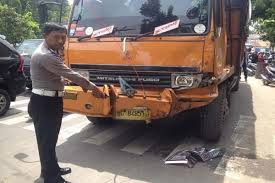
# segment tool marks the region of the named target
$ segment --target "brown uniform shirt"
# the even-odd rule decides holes
[[[64,77],[75,83],[87,89],[92,89],[94,85],[85,78],[65,65],[61,57],[56,53],[53,50],[49,49],[45,41],[35,50],[32,56],[31,61],[31,74],[32,84],[33,88],[37,89],[41,89],[59,91],[64,91]]]

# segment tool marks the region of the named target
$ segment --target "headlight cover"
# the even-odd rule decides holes
[[[90,79],[90,76],[89,71],[83,70],[79,70],[75,71],[77,72],[82,76],[88,80]]]
[[[202,74],[196,74],[192,75],[184,74],[172,74],[171,76],[172,82],[171,87],[177,89],[183,89],[194,88],[198,87],[202,80]]]

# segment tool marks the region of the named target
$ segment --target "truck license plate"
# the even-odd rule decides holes
[[[116,113],[116,117],[115,117],[116,119],[127,120],[149,120],[151,116],[151,115],[150,111],[146,108],[140,107],[142,108],[125,109]]]

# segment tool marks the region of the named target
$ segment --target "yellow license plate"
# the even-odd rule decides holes
[[[77,100],[77,92],[64,92],[64,99]]]
[[[151,115],[150,111],[146,108],[135,108],[131,109],[125,109],[121,111],[117,112],[115,117],[116,119],[129,120],[149,120],[151,116]]]

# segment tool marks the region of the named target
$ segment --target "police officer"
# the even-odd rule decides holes
[[[64,77],[82,87],[83,91],[86,92],[92,90],[93,95],[99,98],[104,96],[103,92],[98,87],[77,73],[73,71],[65,65],[61,57],[58,53],[58,50],[62,49],[65,43],[67,31],[66,28],[54,23],[47,23],[44,28],[43,33],[45,41],[37,48],[32,57],[31,62],[31,74],[33,90],[30,102],[38,147],[41,165],[41,175],[44,179],[44,183],[67,183],[61,176],[72,172],[70,168],[60,168],[57,162],[56,153],[55,149],[61,125],[63,113],[63,103]]]

